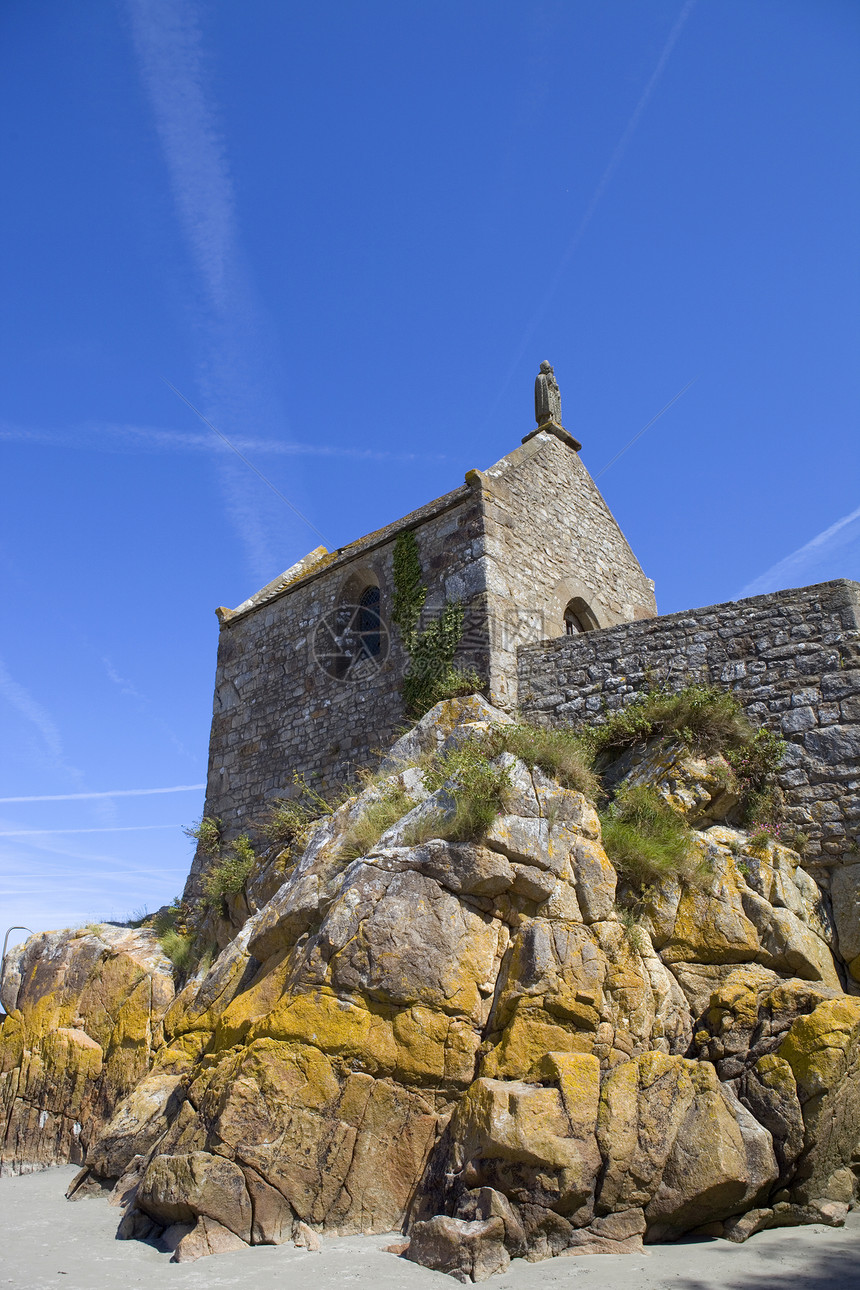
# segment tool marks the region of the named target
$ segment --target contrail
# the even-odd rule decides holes
[[[632,438],[592,479],[598,479],[604,473],[668,410],[694,383],[699,377],[695,377],[684,387]]]
[[[181,825],[167,824],[159,824],[161,825],[104,827],[92,828],[17,830],[10,830],[0,831],[0,837],[13,837],[55,835],[101,833],[128,831],[140,831],[181,828]]]
[[[211,90],[202,33],[207,7],[196,0],[125,0],[142,82],[152,110],[178,218],[206,297],[201,301],[199,318],[206,351],[198,384],[206,391],[206,403],[223,418],[229,406],[239,424],[259,419],[260,399],[272,388],[261,346],[269,321],[256,296],[241,243],[234,182],[224,133]],[[269,531],[270,522],[249,479],[222,460],[217,466],[228,514],[244,546],[256,579],[265,583],[281,565]]]
[[[0,804],[16,803],[55,801],[84,800],[164,794],[191,791],[205,790],[206,784],[200,784],[160,788],[121,790],[48,795],[20,796],[1,797]]]
[[[0,440],[52,446],[81,451],[129,452],[203,452],[216,455],[226,450],[209,436],[167,431],[145,426],[85,423],[65,431],[34,429],[0,423]],[[242,451],[281,456],[341,458],[364,461],[439,462],[447,460],[447,454],[434,453],[400,452],[380,449],[338,446],[334,444],[311,444],[262,438],[238,438],[233,444]]]
[[[860,519],[860,507],[831,525],[805,544],[772,566],[762,574],[744,587],[739,594],[739,599],[764,593],[784,586],[798,572],[811,564],[815,569],[815,558],[819,559],[833,543],[833,539],[850,525]]]
[[[126,0],[142,80],[151,105],[179,218],[203,283],[215,308],[222,314],[238,304],[234,293],[237,277],[241,275],[234,184],[227,157],[224,139],[206,91],[201,33],[200,6],[190,0]]]
[[[56,724],[44,707],[36,701],[28,691],[11,676],[2,660],[0,660],[0,698],[4,699],[38,730],[49,756],[55,767],[74,782],[81,783],[84,778],[80,771],[66,762],[60,733]]]
[[[162,378],[167,386],[217,435],[221,438],[224,442],[284,503],[326,543],[327,539],[313,523],[283,494],[276,487],[227,437],[227,436],[210,421],[191,403],[189,399],[170,382],[166,378]]]
[[[686,1],[668,37],[657,63],[596,187],[582,218],[559,262],[555,273],[545,294],[527,327],[518,350],[488,415],[488,419],[492,416],[525,353],[535,331],[558,288],[565,271],[591,220],[628,145],[697,0]]]

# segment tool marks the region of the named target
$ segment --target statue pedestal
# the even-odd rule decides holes
[[[581,443],[560,424],[554,421],[548,421],[536,427],[522,438],[522,443],[525,443],[542,431],[552,434],[569,447],[578,452],[581,448]]]

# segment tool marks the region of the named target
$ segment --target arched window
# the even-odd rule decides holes
[[[565,634],[569,636],[579,634],[586,630],[578,616],[572,608],[568,607],[565,611],[564,617],[565,629]]]
[[[359,611],[357,617],[356,626],[360,637],[363,654],[369,657],[378,657],[381,651],[380,611],[380,590],[378,586],[371,585],[364,588],[358,598]]]
[[[597,622],[592,612],[584,600],[580,597],[576,597],[569,601],[564,611],[564,626],[566,635],[571,636],[593,630],[598,626]]]
[[[379,671],[386,664],[390,643],[388,629],[380,614],[381,602],[380,589],[374,569],[365,567],[352,572],[337,593],[336,604],[321,617],[315,629],[312,645],[314,659],[325,673],[338,680],[348,679],[355,680]]]

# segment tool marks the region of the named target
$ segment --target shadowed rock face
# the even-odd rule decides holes
[[[507,756],[511,782],[506,808],[478,843],[404,843],[409,832],[396,823],[367,856],[341,861],[341,840],[381,791],[370,787],[320,824],[280,887],[246,921],[215,962],[173,997],[167,967],[150,934],[117,929],[34,937],[14,958],[2,1039],[2,1095],[9,1125],[4,1158],[20,1168],[87,1157],[76,1191],[111,1185],[126,1208],[119,1235],[145,1237],[162,1232],[183,1260],[249,1243],[313,1242],[316,1232],[410,1231],[409,1257],[468,1281],[505,1269],[508,1259],[630,1249],[704,1227],[738,1240],[769,1224],[842,1220],[857,1194],[860,1133],[860,998],[845,994],[833,946],[855,944],[841,926],[836,941],[822,895],[789,849],[773,844],[753,855],[746,835],[717,823],[722,780],[709,764],[675,754],[671,772],[652,755],[653,781],[672,806],[694,821],[707,875],[696,887],[672,879],[648,892],[638,928],[625,928],[615,909],[617,875],[601,844],[599,817],[586,798]],[[464,700],[459,725],[447,702],[441,738],[463,739],[466,723],[493,717]],[[386,767],[412,794],[418,816],[429,808],[419,777],[393,757]],[[430,713],[411,742],[439,745]],[[647,757],[629,771],[650,783]]]

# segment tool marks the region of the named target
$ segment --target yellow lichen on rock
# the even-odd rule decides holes
[[[565,1112],[570,1122],[572,1137],[584,1137],[594,1133],[598,1114],[600,1094],[600,1062],[593,1054],[562,1052],[547,1052],[533,1068],[530,1077],[545,1083],[556,1083],[561,1093]]]
[[[219,931],[219,957],[189,978],[171,1003],[172,975],[151,933],[115,928],[37,938],[13,957],[0,1053],[0,1094],[7,1124],[4,1159],[35,1164],[88,1157],[76,1194],[115,1180],[129,1204],[120,1235],[153,1236],[168,1223],[185,1223],[182,1259],[250,1243],[314,1239],[313,1232],[384,1231],[419,1220],[456,1250],[459,1242],[492,1245],[494,1269],[510,1258],[624,1248],[719,1223],[735,1240],[771,1222],[838,1221],[857,1193],[855,1145],[860,1138],[860,1001],[842,991],[827,901],[791,851],[769,842],[754,856],[746,833],[717,822],[729,776],[717,761],[659,748],[625,754],[629,781],[651,784],[692,826],[689,858],[641,892],[619,877],[603,848],[595,806],[536,767],[503,752],[494,763],[510,777],[503,811],[482,835],[458,841],[425,836],[459,786],[452,781],[430,794],[414,761],[491,735],[497,717],[483,700],[451,700],[402,738],[392,755],[419,802],[377,840],[365,819],[384,788],[370,783],[314,827],[275,888],[272,851],[250,883],[248,900]],[[853,947],[843,899],[839,939]],[[343,843],[360,834],[365,854]]]
[[[77,932],[43,933],[9,955],[4,981],[4,1002],[10,1011],[0,1030],[0,1101],[5,1127],[0,1158],[0,1172],[69,1160],[77,1163],[119,1103],[149,1071],[162,1040],[161,1017],[173,996],[172,970],[151,933],[99,925]],[[9,977],[16,983],[11,995]]]
[[[356,1063],[373,1074],[391,1074],[397,1063],[397,1049],[390,1018],[371,1010],[366,1006],[341,998],[327,990],[308,994],[288,996],[281,1001],[274,1012],[251,1027],[247,1038],[252,1045],[260,1036],[312,1045],[329,1056]]]
[[[823,1001],[808,1015],[799,1016],[793,1023],[779,1050],[779,1055],[791,1067],[802,1101],[822,1095],[838,1086],[845,1074],[860,1042],[860,999],[844,997]]]
[[[524,1079],[547,1052],[591,1053],[594,1035],[561,1025],[540,1007],[518,1000],[512,1017],[496,1045],[484,1058],[481,1065],[482,1074],[492,1079]]]
[[[732,854],[697,840],[696,845],[702,857],[713,865],[712,877],[705,884],[689,884],[681,895],[670,936],[661,951],[664,962],[669,964],[686,961],[705,963],[754,962],[761,948],[756,928],[745,912],[743,897],[744,884]]]

